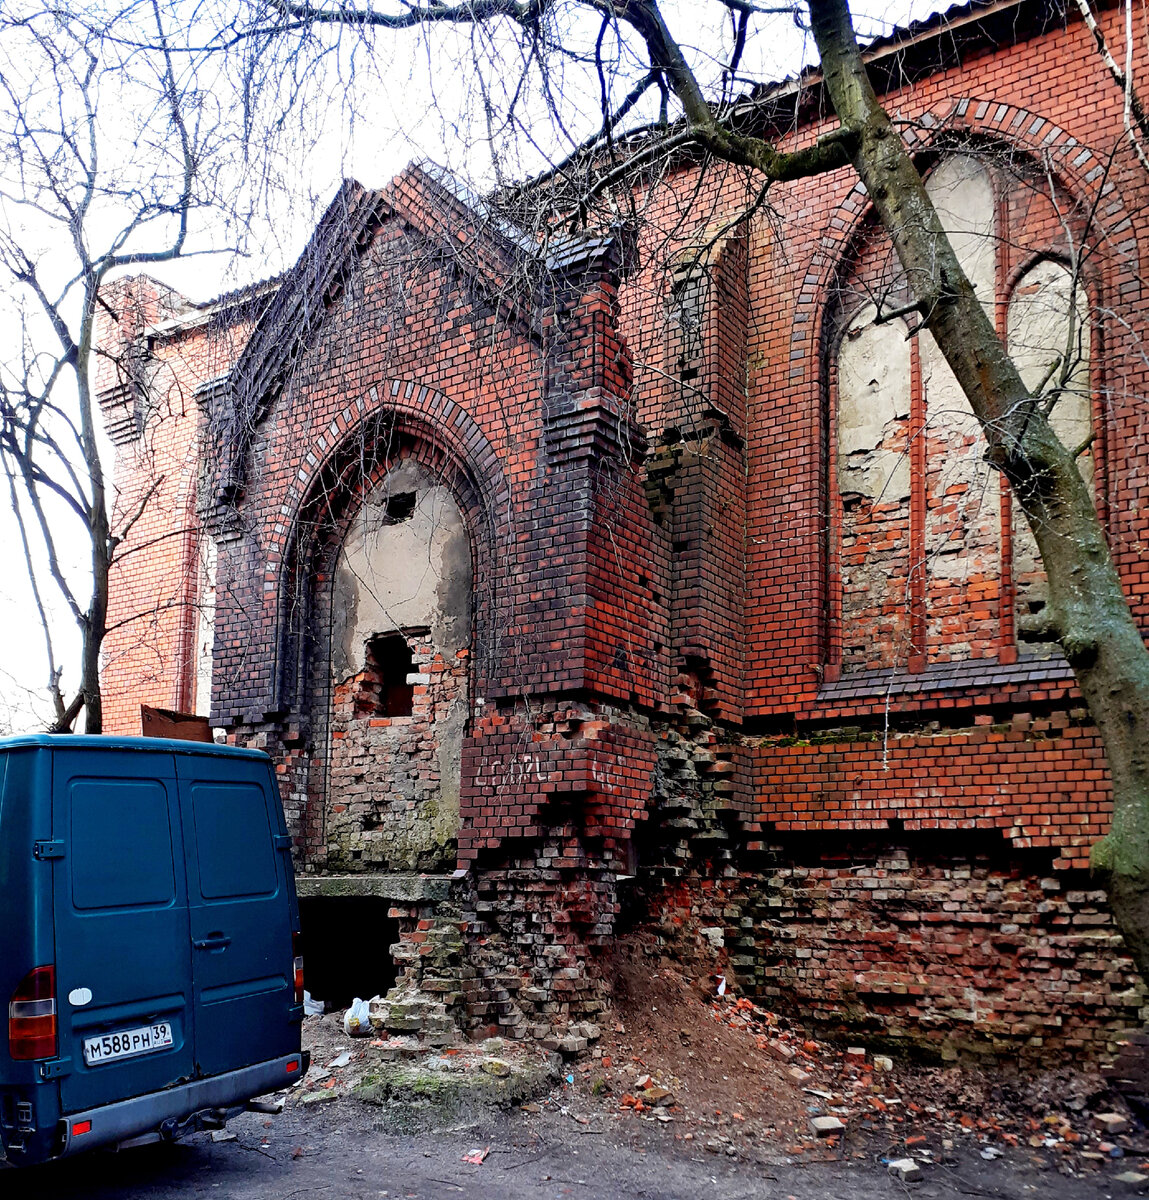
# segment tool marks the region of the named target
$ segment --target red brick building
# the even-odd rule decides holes
[[[197,308],[141,277],[111,291],[104,343],[132,350],[101,391],[127,515],[149,497],[113,583],[113,623],[104,672],[109,729],[138,732],[140,702],[203,713],[232,740],[265,747],[278,763],[305,898],[386,901],[405,1020],[553,1036],[602,1007],[599,958],[614,945],[671,958],[828,1024],[941,1052],[1100,1053],[1140,1014],[1144,994],[1086,868],[1111,811],[1104,755],[1060,653],[1041,635],[1044,581],[1031,536],[980,453],[981,434],[929,336],[877,315],[897,307],[905,284],[850,172],[779,186],[744,220],[756,181],[684,159],[649,199],[643,227],[533,242],[430,171],[411,167],[381,192],[346,184],[296,267],[279,281]],[[1039,3],[976,6],[901,32],[868,51],[874,77],[920,163],[964,265],[1031,384],[1055,388],[1053,419],[1064,441],[1079,444],[1136,614],[1149,624],[1146,305],[1139,259],[1149,181],[1122,139],[1122,101],[1079,20]],[[825,98],[813,78],[747,98],[737,119],[794,146],[824,129]]]

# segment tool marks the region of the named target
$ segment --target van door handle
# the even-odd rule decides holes
[[[220,934],[214,934],[206,938],[192,941],[194,949],[211,951],[222,950],[231,944],[231,938]]]

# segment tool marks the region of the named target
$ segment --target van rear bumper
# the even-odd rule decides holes
[[[157,1129],[169,1120],[181,1121],[197,1112],[227,1107],[290,1086],[301,1079],[307,1070],[309,1054],[300,1052],[237,1070],[63,1117],[60,1122],[61,1136],[56,1157],[62,1157],[95,1147],[119,1142]],[[78,1133],[86,1123],[90,1128]]]

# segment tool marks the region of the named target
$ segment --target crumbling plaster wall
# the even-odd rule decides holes
[[[332,711],[326,835],[329,867],[338,870],[441,870],[453,867],[458,829],[462,746],[468,714],[468,680],[472,615],[472,569],[470,540],[462,514],[450,491],[417,461],[406,458],[392,468],[364,502],[350,524],[337,560],[332,596],[331,682]],[[411,687],[410,712],[389,715],[378,701],[379,690],[397,681],[384,679],[369,650],[375,638],[396,634],[411,653],[411,669],[401,682]]]
[[[841,502],[840,569],[843,668],[890,667],[906,660],[910,652],[907,581],[909,577],[911,352],[903,320],[874,325],[875,308],[867,305],[854,317],[846,331],[838,354],[837,467]]]
[[[1096,465],[1093,451],[1086,443],[1093,427],[1091,362],[1092,332],[1087,293],[1082,280],[1076,278],[1059,260],[1041,259],[1016,284],[1010,297],[1007,319],[1007,344],[1026,384],[1035,389],[1044,384],[1053,401],[1049,417],[1055,433],[1068,449],[1084,448],[1078,458],[1079,468],[1091,487],[1095,484]],[[1019,637],[1031,653],[1048,657],[1053,651],[1052,644],[1039,638],[1049,588],[1034,537],[1018,505],[1012,509],[1012,557]]]
[[[986,439],[958,382],[927,329],[918,341],[924,409],[924,603],[926,656],[936,662],[995,656],[1000,630],[1001,540],[1001,486],[999,473],[985,461]],[[997,294],[996,199],[988,168],[971,155],[955,154],[942,158],[925,183],[958,258],[988,316],[993,319]]]
[[[927,663],[1051,656],[1050,645],[1037,640],[1047,589],[1035,542],[1019,507],[985,457],[986,443],[978,422],[928,329],[915,329],[919,317],[889,319],[886,314],[906,301],[906,283],[881,230],[866,229],[841,282],[842,327],[832,358],[837,495],[832,507],[839,579],[839,668],[846,673],[895,667],[919,672]],[[1083,444],[1092,426],[1091,318],[1085,278],[1073,275],[1058,257],[1072,252],[1072,237],[1052,219],[1057,209],[1048,181],[1030,176],[1022,164],[957,151],[939,159],[925,183],[964,269],[991,319],[996,321],[1030,386],[1045,388],[1055,430],[1069,447]],[[1089,480],[1095,472],[1091,453],[1080,460]],[[1010,272],[1019,261],[1025,273],[1014,283]]]

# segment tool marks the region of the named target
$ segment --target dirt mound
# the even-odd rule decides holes
[[[603,1058],[585,1071],[601,1082],[598,1087],[643,1116],[666,1123],[667,1116],[681,1125],[683,1137],[743,1149],[754,1143],[790,1146],[805,1144],[802,1153],[816,1153],[826,1148],[810,1135],[811,1097],[802,1090],[806,1081],[796,1077],[796,1057],[778,1051],[778,1019],[748,1001],[718,996],[708,985],[706,994],[668,966],[652,972],[634,964],[619,964],[613,981],[614,1007],[600,1043]],[[646,1095],[653,1091],[669,1091],[670,1096]]]
[[[311,1071],[288,1104],[304,1107],[343,1097],[390,1104],[389,1122],[397,1124],[404,1103],[423,1129],[456,1122],[460,1112],[516,1103],[528,1114],[557,1115],[583,1134],[615,1134],[633,1145],[667,1145],[765,1164],[872,1159],[878,1163],[913,1158],[920,1168],[960,1163],[995,1174],[999,1157],[1014,1165],[1121,1184],[1121,1172],[1149,1176],[1149,1134],[1136,1111],[1098,1076],[1066,1066],[1036,1075],[953,1067],[924,1067],[813,1037],[808,1030],[737,995],[718,994],[713,979],[697,985],[671,967],[619,962],[612,980],[614,1004],[595,1031],[571,1040],[590,1045],[590,1058],[548,1053],[538,1042],[496,1039],[435,1050],[421,1046],[417,1038],[347,1039],[340,1015],[307,1019],[303,1035],[313,1054]],[[522,1101],[546,1088],[554,1080],[548,1095]],[[519,1076],[531,1085],[516,1091]]]
[[[1034,1165],[1072,1175],[1105,1174],[1124,1165],[1149,1172],[1149,1134],[1124,1102],[1097,1076],[1066,1067],[1032,1076],[953,1067],[925,1067],[818,1039],[800,1026],[741,997],[718,993],[709,979],[700,987],[664,964],[655,970],[619,963],[614,981],[615,1004],[600,1041],[601,1059],[579,1068],[579,1083],[597,1095],[603,1107],[664,1128],[677,1139],[701,1144],[708,1151],[772,1162],[859,1158],[898,1159],[910,1155],[923,1164],[950,1162],[957,1156],[993,1160],[1006,1151],[1031,1157]]]

